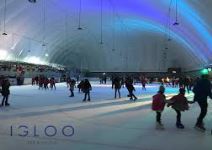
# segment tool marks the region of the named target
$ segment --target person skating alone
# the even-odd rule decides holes
[[[120,87],[121,89],[121,81],[119,77],[115,77],[113,81],[112,82],[112,90],[114,87],[115,91],[115,97],[114,95],[115,100],[117,96],[117,91],[119,95],[119,98],[121,98]]]
[[[88,79],[85,79],[82,87],[82,91],[83,91],[85,95],[84,96],[83,102],[87,101],[86,100],[86,98],[89,102],[90,100],[90,92],[92,89],[91,85]],[[88,100],[87,98],[88,96]]]
[[[7,78],[3,80],[2,85],[2,91],[1,92],[3,97],[2,101],[1,106],[5,106],[3,105],[8,106],[10,105],[8,102],[9,97],[10,93],[10,88],[9,90],[10,86],[10,83],[8,79]]]
[[[129,93],[129,95],[127,95],[131,98],[129,99],[132,100],[136,101],[137,99],[138,98],[134,95],[133,91],[135,91],[135,89],[133,85],[133,81],[129,76],[127,79],[126,77],[125,85]],[[134,99],[133,100],[133,98],[134,98]]]
[[[146,92],[146,81],[145,77],[142,77],[141,82],[142,86],[142,90],[145,90]]]
[[[74,90],[76,83],[77,82],[73,79],[71,79],[69,83],[69,89],[71,93],[72,94],[68,97],[74,97]]]

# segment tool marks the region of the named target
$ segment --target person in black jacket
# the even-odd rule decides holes
[[[88,79],[85,79],[83,85],[82,86],[82,90],[85,94],[83,101],[84,102],[86,101],[87,95],[88,97],[88,101],[90,101],[90,92],[92,89],[91,85]]]
[[[194,101],[195,101],[199,104],[201,111],[196,123],[195,128],[201,130],[201,131],[205,131],[206,130],[204,126],[203,120],[207,113],[208,104],[207,101],[207,97],[210,97],[212,100],[211,85],[211,84],[208,78],[210,77],[207,75],[202,75],[201,79],[198,81],[197,82],[193,89],[194,95]]]
[[[112,89],[115,88],[115,94],[114,98],[116,99],[117,95],[117,91],[119,95],[119,98],[121,98],[120,87],[121,89],[121,81],[119,77],[117,75],[117,78],[116,76],[112,82]]]
[[[2,83],[2,91],[1,92],[3,97],[1,106],[4,106],[5,103],[5,106],[9,106],[10,104],[9,105],[8,100],[10,93],[10,89],[9,91],[10,85],[10,83],[8,79],[4,79]]]
[[[137,98],[134,94],[133,91],[135,91],[135,89],[133,85],[133,79],[129,77],[127,77],[125,83],[125,85],[129,93],[129,95],[128,95],[130,98],[130,100],[133,100],[133,97],[135,102],[137,100]]]
[[[77,86],[79,94],[82,89],[83,91],[84,80],[81,80],[83,81],[80,81],[80,82]]]

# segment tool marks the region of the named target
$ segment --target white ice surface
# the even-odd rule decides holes
[[[140,98],[136,102],[132,102],[126,97],[127,93],[126,87],[121,89],[122,98],[114,100],[114,92],[111,88],[111,85],[102,85],[92,82],[93,89],[91,93],[91,102],[81,103],[84,95],[75,90],[75,98],[69,98],[69,91],[64,83],[57,84],[57,90],[38,90],[38,86],[31,86],[11,87],[11,92],[10,99],[11,107],[0,108],[0,150],[11,150],[15,149],[28,150],[40,150],[44,149],[59,150],[123,150],[127,149],[136,150],[198,150],[212,150],[212,135],[209,134],[212,127],[212,107],[209,99],[209,111],[205,120],[205,124],[208,132],[204,133],[197,131],[193,128],[197,117],[199,113],[199,107],[195,104],[191,105],[190,110],[182,113],[182,121],[186,128],[183,130],[176,129],[175,124],[176,113],[170,108],[166,108],[162,116],[162,120],[165,126],[165,130],[155,130],[155,113],[151,111],[151,96],[157,92],[158,85],[151,85],[147,86],[147,91],[142,91],[140,85],[137,85],[135,94]],[[74,136],[70,137],[63,136],[60,130],[64,125],[72,125],[75,130]],[[53,137],[47,137],[44,133],[44,128],[49,125],[54,125],[58,131],[57,135]],[[16,128],[21,125],[27,125],[29,128],[29,137],[21,137],[17,135],[20,130]],[[173,88],[166,88],[166,94],[168,97],[177,93],[177,89]],[[36,126],[39,137],[33,137],[33,127]],[[13,126],[14,136],[10,136],[10,126]],[[192,101],[193,95],[190,94],[186,96]]]

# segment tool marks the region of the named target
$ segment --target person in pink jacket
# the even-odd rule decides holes
[[[163,129],[164,128],[162,123],[161,122],[161,113],[163,112],[166,102],[166,98],[164,94],[165,90],[164,86],[161,86],[160,85],[159,90],[157,94],[153,96],[152,109],[152,110],[156,112],[156,127],[159,128]]]

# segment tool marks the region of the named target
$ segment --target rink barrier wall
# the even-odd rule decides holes
[[[31,85],[32,83],[32,78],[24,78],[24,84],[22,85]],[[17,85],[17,79],[15,78],[9,78],[11,85]],[[56,82],[59,83],[60,82],[60,78],[55,78]]]

